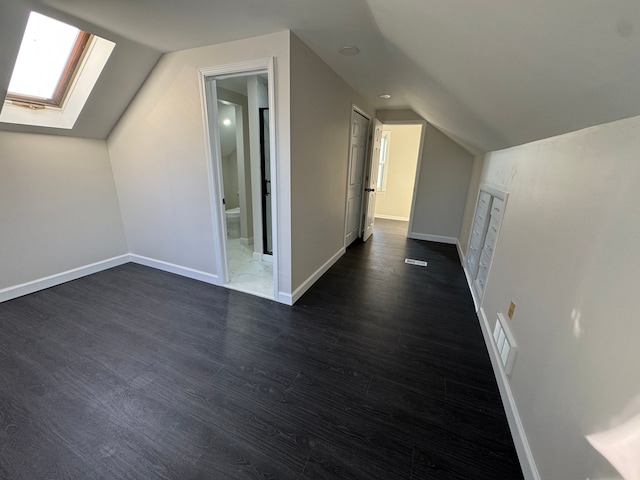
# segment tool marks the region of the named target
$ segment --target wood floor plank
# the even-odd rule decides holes
[[[354,480],[481,479],[518,479],[522,476],[471,297],[455,246],[406,239],[407,222],[377,221],[373,237],[367,243],[357,243],[292,307],[134,264],[125,265],[0,304],[0,478],[39,480],[47,478],[164,479],[349,479]],[[428,261],[427,268],[404,264],[405,257]]]

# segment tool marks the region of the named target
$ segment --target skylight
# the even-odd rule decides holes
[[[114,48],[115,43],[35,12],[31,12],[11,78],[4,104],[1,103],[0,122],[56,128],[71,129],[75,124]]]
[[[8,89],[8,99],[39,102],[60,106],[64,98],[65,92],[74,75],[77,64],[88,39],[89,35],[79,29],[35,12],[31,12]]]

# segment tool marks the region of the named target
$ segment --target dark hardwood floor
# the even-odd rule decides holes
[[[381,479],[522,479],[492,370],[455,246],[405,239],[406,223],[380,220],[370,241],[355,245],[293,308],[134,264],[129,264],[0,304],[0,479]],[[404,264],[405,256],[429,261],[426,268]]]

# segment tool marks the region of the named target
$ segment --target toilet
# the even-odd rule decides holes
[[[228,238],[240,238],[240,207],[236,207],[226,210],[225,213],[227,230],[227,234]]]

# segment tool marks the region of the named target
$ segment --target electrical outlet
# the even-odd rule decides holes
[[[510,305],[508,311],[508,315],[509,319],[513,319],[513,317],[515,310],[516,306],[514,302],[512,301],[511,300]]]

